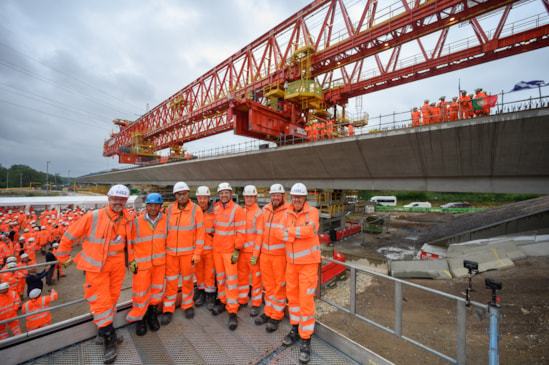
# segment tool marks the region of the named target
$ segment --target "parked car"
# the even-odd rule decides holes
[[[448,203],[440,206],[444,209],[453,208],[470,208],[472,205],[470,203],[466,202],[450,202]]]
[[[430,202],[412,202],[403,206],[406,208],[431,208],[432,206]]]

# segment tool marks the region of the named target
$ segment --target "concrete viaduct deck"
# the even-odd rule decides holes
[[[268,149],[159,165],[120,170],[84,176],[77,179],[81,183],[110,183],[171,185],[178,181],[184,181],[191,185],[216,185],[221,181],[228,181],[237,186],[252,184],[267,186],[276,182],[289,186],[298,181],[315,188],[375,190],[393,190],[549,194],[549,109],[545,108],[411,128],[397,129],[330,140],[285,146]]]

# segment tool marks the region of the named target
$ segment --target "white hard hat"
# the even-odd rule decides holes
[[[108,197],[118,197],[129,198],[130,194],[129,190],[126,186],[121,184],[116,184],[118,185],[113,185],[109,190],[107,194]]]
[[[35,240],[34,236],[33,238],[32,236],[31,239],[30,237],[28,241],[30,242],[34,242]]]
[[[16,262],[17,261],[16,257],[12,256],[11,256],[6,259],[6,263]]]
[[[231,186],[228,182],[223,182],[219,184],[217,188],[217,192],[219,193],[219,192],[224,190],[228,190],[232,191],[232,187]]]
[[[25,237],[19,237],[19,241],[25,241]]]
[[[174,194],[181,191],[190,191],[189,187],[188,186],[185,182],[178,182],[174,185],[173,190],[173,194]]]
[[[8,268],[8,269],[17,267],[17,263],[15,262],[12,262],[8,263],[6,267]]]
[[[198,197],[199,196],[210,196],[211,194],[210,190],[208,186],[199,186],[196,191],[196,194],[194,194]]]
[[[285,193],[284,187],[280,184],[276,183],[276,184],[271,185],[270,189],[269,194],[278,193]]]
[[[9,284],[6,282],[2,282],[0,285],[0,290],[4,290],[9,289]]]
[[[256,196],[258,195],[256,187],[253,185],[248,185],[244,187],[243,192],[243,196]]]
[[[41,226],[41,229],[44,230],[46,229],[46,226]]]
[[[60,245],[57,243],[53,243],[52,246],[54,248],[56,248]]]
[[[39,288],[34,288],[36,289],[32,289],[29,294],[29,298],[33,299],[38,298],[41,294],[42,290]]]
[[[308,194],[308,192],[306,186],[302,183],[297,183],[293,185],[290,192],[290,195],[303,196],[307,196]]]
[[[22,259],[30,257],[27,255],[29,254],[24,253],[22,254],[21,254],[20,258]]]
[[[28,233],[29,231],[28,227],[27,229],[26,227],[24,230],[24,233]]]

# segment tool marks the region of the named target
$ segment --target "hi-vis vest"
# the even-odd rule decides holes
[[[61,240],[58,250],[58,259],[62,262],[68,259],[73,243],[83,236],[82,250],[74,259],[79,270],[94,272],[100,272],[105,264],[108,257],[123,254],[131,231],[132,222],[131,215],[124,209],[122,215],[117,215],[107,205],[107,207],[86,213],[77,223],[73,225],[66,231]]]
[[[40,310],[49,308],[50,302],[56,300],[58,296],[57,292],[53,291],[50,295],[46,296],[41,296],[35,299],[31,299],[23,304],[22,313],[31,313]],[[30,331],[49,325],[51,321],[51,312],[47,311],[32,315],[31,315],[26,318],[26,322],[27,330]]]
[[[223,253],[232,252],[236,249],[241,249],[244,241],[246,218],[243,208],[236,204],[231,199],[224,207],[221,202],[216,203],[214,210],[214,227],[213,248],[214,252],[218,252]]]
[[[153,227],[151,223],[144,218],[146,213],[136,218],[135,217],[133,226],[135,233],[130,241],[128,256],[129,261],[136,260],[139,270],[145,270],[149,269],[153,266],[158,266],[166,264],[166,251],[167,223],[166,216],[160,212],[161,216]]]
[[[321,254],[318,234],[319,224],[319,211],[305,202],[303,209],[299,212],[294,213],[297,215],[295,226],[288,229],[288,233],[291,241],[286,244],[287,262],[294,264],[309,264],[321,262]],[[293,205],[291,205],[290,210],[293,210]]]
[[[290,239],[285,229],[294,226],[296,217],[294,212],[293,212],[288,209],[290,205],[288,202],[284,201],[283,205],[278,207],[274,212],[271,204],[266,205],[263,209],[264,221],[264,231],[261,252],[273,255],[286,255],[286,244]]]
[[[262,210],[258,206],[257,204],[253,204],[251,207],[245,206],[246,220],[245,241],[242,247],[242,252],[255,252],[254,256],[259,256],[259,250],[260,252],[263,236],[263,232],[264,222]]]
[[[168,209],[167,226],[167,240],[166,247],[167,255],[174,256],[193,254],[201,255],[204,243],[204,222],[202,210],[197,204],[189,201],[184,209],[180,210],[177,202],[173,203]]]

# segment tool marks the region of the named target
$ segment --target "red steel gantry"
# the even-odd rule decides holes
[[[531,15],[519,24],[506,24],[509,14],[524,1],[509,0],[403,0],[383,6],[384,0],[316,0],[173,95],[134,122],[118,119],[114,121],[121,129],[104,142],[104,156],[118,155],[121,163],[141,164],[161,159],[155,152],[168,148],[181,158],[183,143],[231,130],[237,134],[279,143],[288,138],[307,140],[304,127],[314,121],[334,118],[330,108],[344,107],[350,98],[548,46],[549,42],[548,6],[543,14]],[[451,47],[447,43],[448,30],[466,26],[472,27],[476,39]],[[479,20],[487,13],[497,13],[497,26],[493,29],[484,29]],[[412,60],[404,55],[403,48],[415,42],[421,51]],[[433,50],[427,50],[426,36],[437,39]]]

